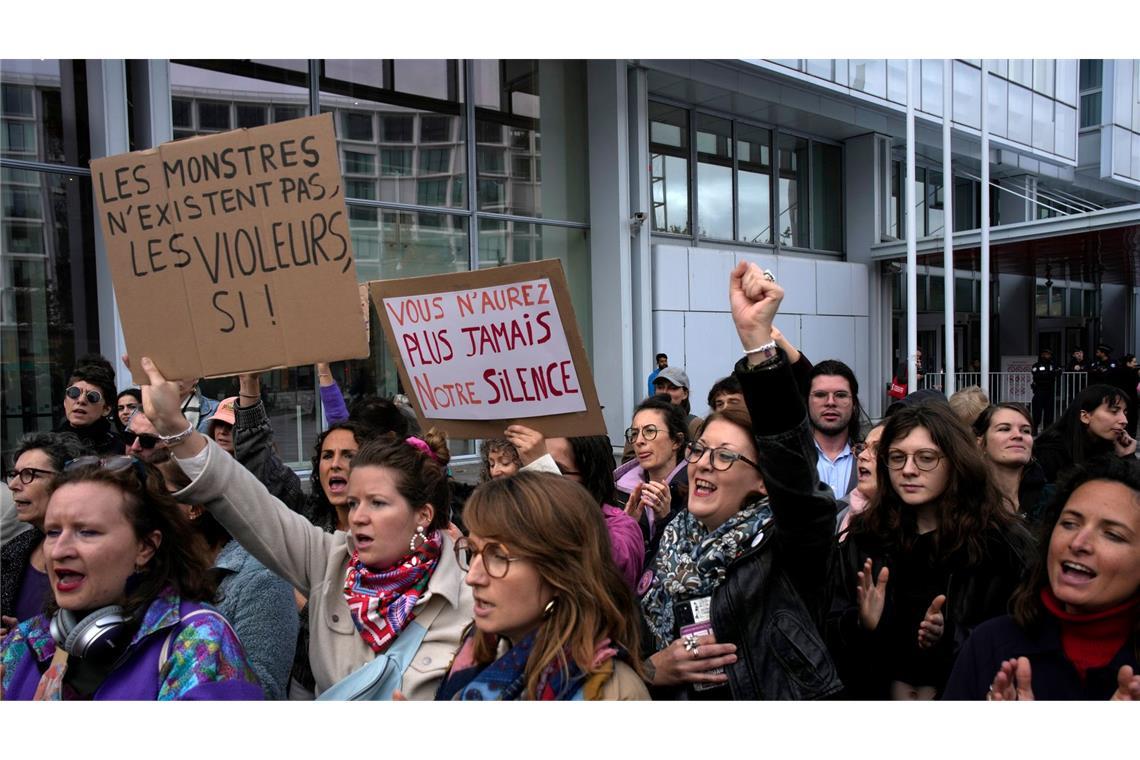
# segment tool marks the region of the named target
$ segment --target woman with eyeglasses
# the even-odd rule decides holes
[[[633,446],[635,457],[613,471],[617,496],[628,515],[638,520],[645,542],[645,557],[648,564],[655,554],[665,525],[686,508],[687,489],[686,465],[683,455],[689,436],[684,412],[664,398],[654,396],[645,400],[635,409],[631,427],[625,431],[626,442]]]
[[[688,507],[665,527],[641,606],[646,628],[643,669],[655,699],[817,699],[835,694],[842,688],[819,631],[826,597],[829,560],[834,533],[835,502],[830,489],[820,484],[814,461],[815,448],[804,403],[786,357],[772,336],[772,322],[784,293],[770,274],[749,263],[741,263],[731,274],[729,294],[733,317],[746,356],[734,367],[749,411],[730,407],[708,416],[696,441],[687,446]]]
[[[1040,518],[1042,508],[1054,489],[1046,483],[1043,469],[1033,456],[1033,424],[1030,410],[1021,404],[1010,402],[987,406],[973,421],[973,430],[994,482],[1002,496],[1003,503],[1011,512],[1034,522]]]
[[[464,626],[471,620],[472,595],[465,585],[447,532],[448,480],[440,452],[445,450],[445,435],[432,429],[425,439],[371,439],[354,452],[347,475],[345,529],[327,533],[274,498],[257,478],[186,421],[179,408],[177,384],[166,380],[149,359],[140,360],[151,381],[144,391],[144,410],[169,445],[180,468],[191,478],[191,484],[173,495],[182,502],[203,505],[250,554],[309,599],[309,656],[318,698],[390,698],[396,689],[414,700],[431,700],[458,646]]]
[[[13,468],[6,472],[6,480],[13,497],[18,520],[33,527],[4,542],[0,555],[0,636],[5,635],[16,623],[41,613],[50,594],[43,543],[43,528],[51,483],[68,462],[91,452],[75,435],[64,433],[31,433],[22,437],[15,455]]]
[[[102,356],[92,354],[81,357],[70,374],[63,401],[65,418],[54,431],[74,434],[96,453],[116,455],[124,453],[124,444],[117,428],[113,425],[111,420],[112,400],[117,398],[114,372],[109,362]]]
[[[634,599],[610,558],[605,526],[592,497],[580,485],[550,473],[522,472],[517,475],[490,481],[475,490],[464,511],[471,534],[455,543],[455,552],[474,596],[474,618],[438,692],[436,700],[646,700],[649,695],[637,672],[638,631]]]
[[[887,419],[877,446],[877,488],[865,511],[853,516],[839,547],[828,636],[850,698],[887,699],[934,699],[941,693],[957,653],[975,626],[1002,613],[1033,552],[1029,535],[1003,505],[975,440],[946,404],[927,404],[904,407]]]
[[[1039,528],[1039,543],[1045,550],[1013,597],[1009,614],[981,624],[965,644],[955,664],[942,698],[970,700],[1140,700],[1140,468],[1112,457],[1103,457],[1077,467],[1060,484],[1055,498]]]
[[[0,644],[4,700],[229,700],[261,699],[262,691],[248,665],[240,642],[225,618],[207,603],[216,592],[199,538],[194,534],[179,506],[166,492],[162,475],[140,460],[121,455],[104,459],[94,456],[75,459],[52,481],[44,525],[44,550],[53,597],[47,611],[19,624]]]

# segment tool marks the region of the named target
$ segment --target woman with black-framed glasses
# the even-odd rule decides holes
[[[664,526],[685,509],[687,496],[686,464],[683,455],[689,436],[685,416],[680,407],[661,397],[654,396],[646,399],[635,409],[631,425],[625,432],[626,441],[633,447],[634,458],[620,465],[613,474],[619,505],[639,523],[645,543],[645,559],[647,566],[655,555]]]
[[[942,692],[957,652],[976,625],[1003,612],[1033,553],[1031,538],[1004,507],[973,435],[945,404],[919,404],[900,409],[885,422],[876,453],[877,485],[866,509],[851,518],[847,532],[841,534],[828,636],[850,698],[934,699]]]
[[[63,399],[64,418],[54,432],[72,433],[98,454],[122,454],[125,448],[117,428],[112,421],[113,404],[117,398],[114,371],[109,362],[102,355],[90,354],[80,358],[69,376]]]
[[[591,495],[581,486],[556,474],[527,471],[509,477],[490,481],[477,488],[464,508],[470,535],[455,542],[455,556],[474,595],[474,623],[465,631],[463,641],[437,694],[436,700],[628,700],[649,698],[637,671],[638,633],[636,609],[632,595],[610,558],[605,524]]]
[[[734,368],[748,411],[731,406],[709,416],[694,443],[687,446],[688,506],[665,527],[656,557],[644,581],[641,605],[647,635],[643,636],[643,670],[654,698],[692,700],[817,699],[834,695],[842,688],[819,631],[827,598],[828,568],[834,533],[835,503],[830,489],[820,486],[807,411],[786,356],[773,338],[772,321],[784,293],[772,275],[744,262],[731,273],[729,292],[733,316],[745,355]]]
[[[13,467],[5,472],[5,481],[12,494],[18,520],[33,527],[5,541],[0,553],[0,637],[18,622],[40,613],[51,594],[43,549],[43,522],[47,507],[51,482],[64,469],[65,463],[90,452],[75,435],[64,433],[32,433],[22,437],[13,462]]]

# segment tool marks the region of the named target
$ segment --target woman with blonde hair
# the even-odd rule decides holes
[[[457,541],[454,550],[474,595],[474,619],[435,699],[441,700],[632,700],[649,698],[635,660],[640,642],[634,598],[613,563],[605,522],[592,497],[582,486],[551,473],[524,472],[483,484],[472,495],[465,512],[470,535]]]

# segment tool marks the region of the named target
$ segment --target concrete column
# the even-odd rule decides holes
[[[595,350],[592,369],[607,428],[613,441],[617,442],[632,414],[635,396],[631,247],[629,221],[630,211],[628,97],[626,65],[623,61],[590,60],[587,70],[587,92],[591,245],[592,320]]]

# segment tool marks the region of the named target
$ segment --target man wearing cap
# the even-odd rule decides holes
[[[1102,343],[1096,346],[1093,361],[1089,367],[1089,383],[1110,383],[1116,369],[1116,363],[1111,360],[1112,347]]]
[[[655,395],[654,382],[660,372],[668,366],[668,356],[664,353],[658,353],[655,358],[656,364],[656,368],[648,377],[648,396]]]
[[[1051,349],[1043,348],[1040,352],[1037,362],[1031,368],[1032,381],[1031,386],[1033,392],[1031,404],[1032,408],[1032,416],[1035,434],[1048,427],[1053,423],[1055,412],[1056,381],[1061,372],[1060,367],[1053,363],[1053,355]]]
[[[660,370],[653,382],[654,393],[667,395],[673,405],[681,407],[687,416],[686,422],[691,439],[695,439],[697,430],[703,422],[702,418],[692,414],[689,399],[690,385],[688,376],[682,368],[667,366]]]

